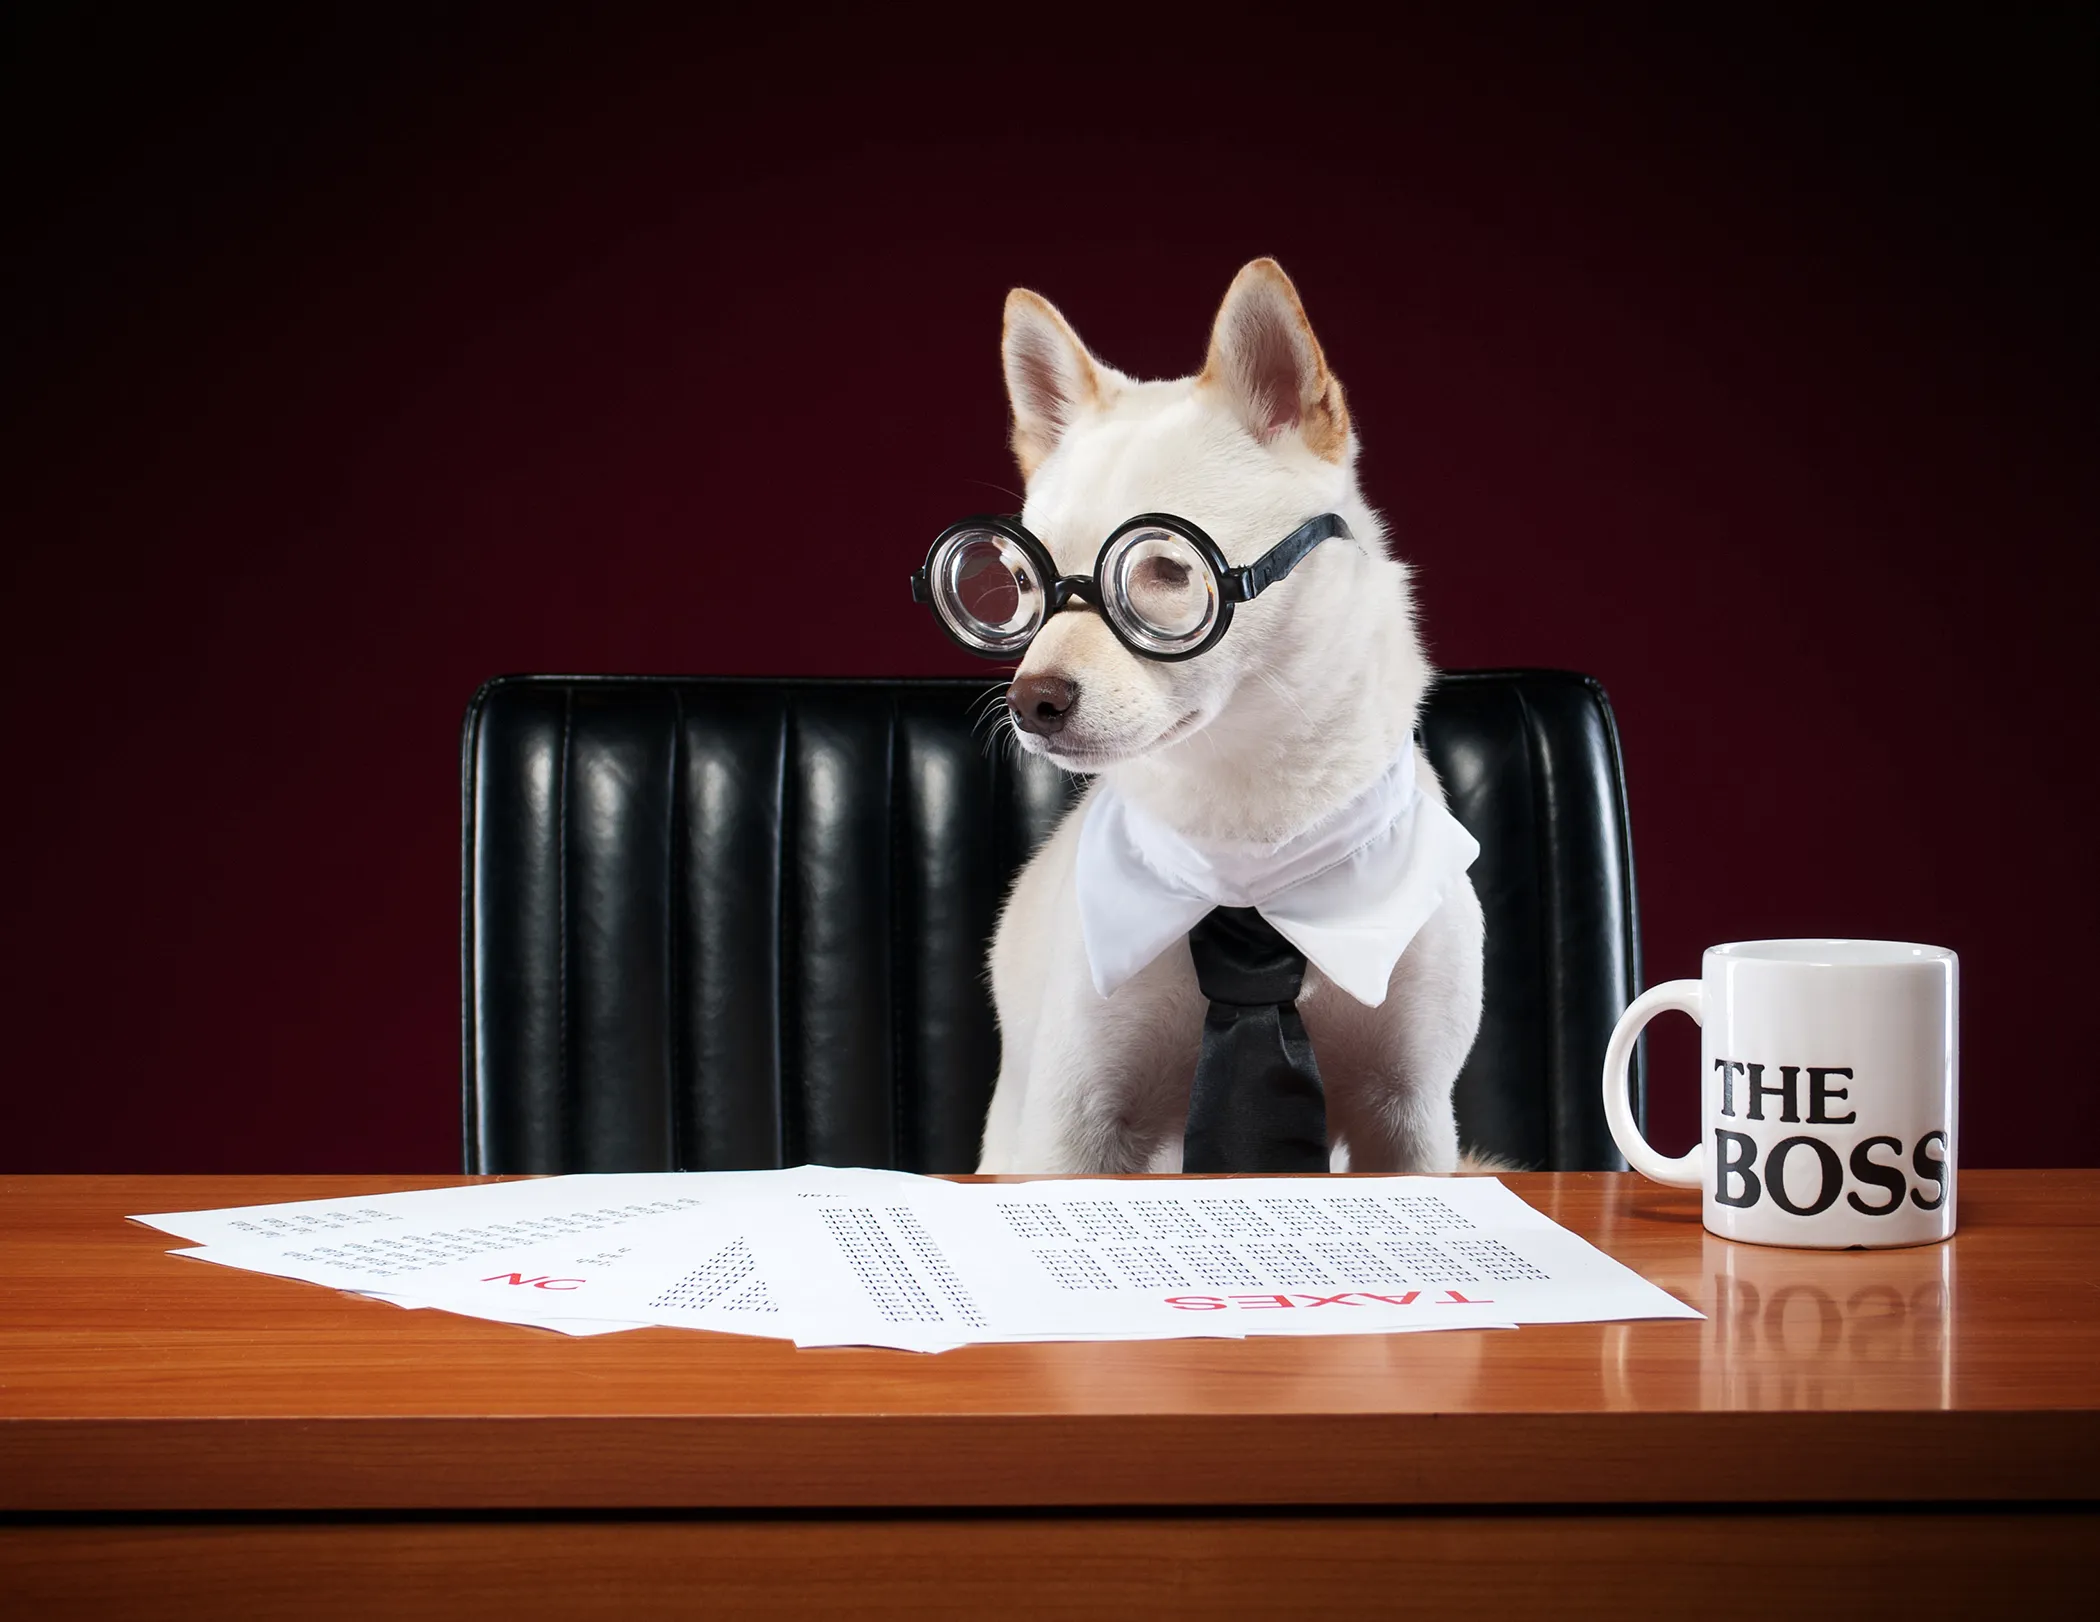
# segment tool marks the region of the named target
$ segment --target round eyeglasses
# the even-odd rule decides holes
[[[1134,654],[1163,662],[1191,658],[1216,644],[1230,624],[1233,610],[1290,573],[1320,543],[1331,538],[1354,539],[1342,517],[1328,512],[1306,522],[1249,566],[1231,567],[1212,538],[1188,520],[1157,512],[1130,518],[1104,541],[1091,575],[1058,576],[1047,548],[1014,517],[978,516],[950,526],[935,539],[924,565],[912,574],[912,600],[929,604],[947,635],[974,654],[997,660],[1018,659],[1049,618],[1076,597],[1099,609],[1115,637]]]

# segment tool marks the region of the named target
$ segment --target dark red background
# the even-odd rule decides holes
[[[1711,941],[1823,931],[1933,940],[1963,953],[1968,1163],[2094,1163],[2090,638],[2094,615],[2092,17],[1794,20],[1326,24],[1305,7],[1242,21],[1214,8],[1178,27],[1055,10],[934,31],[787,8],[732,35],[428,11],[399,26],[305,11],[268,25],[16,13],[5,88],[4,568],[7,719],[4,1165],[18,1170],[445,1169],[457,1164],[456,724],[475,683],[495,671],[972,672],[905,599],[902,579],[940,523],[1007,499],[997,311],[1012,283],[1044,290],[1115,365],[1150,376],[1194,369],[1216,300],[1243,259],[1272,252],[1297,279],[1362,427],[1366,488],[1394,519],[1440,663],[1569,665],[1609,685],[1627,747],[1650,979],[1690,974]],[[1657,1137],[1676,1148],[1693,1130],[1690,1038],[1658,1042]]]

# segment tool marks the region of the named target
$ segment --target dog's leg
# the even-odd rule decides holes
[[[1015,1170],[1015,1153],[1026,1090],[1026,1064],[1020,1056],[1003,1052],[1000,1070],[988,1112],[977,1171],[981,1175],[1007,1174]]]
[[[1018,1153],[1034,1052],[1056,964],[1078,950],[1075,904],[1070,900],[1079,824],[1078,810],[1069,814],[1019,873],[997,925],[987,967],[1002,1047],[1000,1068],[986,1120],[978,1173],[1003,1174],[1037,1170]]]
[[[1460,1152],[1452,1099],[1453,1087],[1478,1031],[1483,991],[1483,917],[1470,883],[1460,884],[1411,943],[1399,963],[1378,1021],[1373,1067],[1365,1085],[1336,1090],[1329,1100],[1336,1130],[1347,1140],[1349,1169],[1364,1173],[1448,1173],[1459,1168]]]
[[[1038,1073],[1044,1082],[1025,1093],[1011,1162],[1013,1171],[1057,1175],[1135,1173],[1145,1171],[1161,1136],[1140,1102],[1149,1090],[1139,1078],[1117,1066],[1112,1055],[1079,1053],[1067,1048],[1057,1055],[1044,1055]]]
[[[1188,1089],[1205,1007],[1186,956],[1169,955],[1147,967],[1107,1000],[1096,995],[1075,940],[1073,954],[1054,972],[1041,1000],[1036,1042],[1027,1055],[1027,1085],[1018,1108],[1011,1169],[1019,1172],[1057,1174],[1143,1173],[1170,1138],[1177,1138],[1187,1109]]]
[[[977,1171],[986,1175],[1011,1173],[1020,1169],[1015,1157],[1029,1074],[1029,1054],[1040,1015],[1040,989],[1031,985],[1032,963],[1015,961],[1028,958],[1030,942],[1020,938],[1021,932],[1009,927],[1015,915],[1010,907],[995,937],[990,965],[1001,1044],[1000,1068],[988,1110]]]

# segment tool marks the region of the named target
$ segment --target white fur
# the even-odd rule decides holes
[[[1204,374],[1170,382],[1134,382],[1094,361],[1053,308],[1019,291],[1007,303],[1006,357],[1017,449],[1029,474],[1023,519],[1067,574],[1089,573],[1106,535],[1130,515],[1156,510],[1192,519],[1243,565],[1316,513],[1339,512],[1358,539],[1321,544],[1292,575],[1237,611],[1224,640],[1194,659],[1168,664],[1133,657],[1083,604],[1055,616],[1031,645],[1017,675],[1060,676],[1078,685],[1064,729],[1046,738],[1015,730],[1020,746],[1074,771],[1111,779],[1133,802],[1193,838],[1281,842],[1363,791],[1386,767],[1411,729],[1432,675],[1415,629],[1408,568],[1385,553],[1383,523],[1357,489],[1354,432],[1339,446],[1317,417],[1323,401],[1338,415],[1341,397],[1289,283],[1270,261],[1243,269],[1219,313]],[[1175,1171],[1205,1010],[1186,945],[1171,949],[1106,1000],[1094,991],[1081,938],[1073,875],[1082,804],[1018,875],[992,947],[991,974],[1004,1057],[983,1140],[981,1172]],[[1320,1061],[1337,1169],[1449,1172],[1460,1159],[1450,1091],[1479,1026],[1483,922],[1471,884],[1460,885],[1400,958],[1384,1005],[1366,1009],[1309,967],[1299,1008]],[[1420,767],[1423,792],[1442,798],[1426,760]]]

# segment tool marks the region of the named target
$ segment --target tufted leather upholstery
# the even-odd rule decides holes
[[[982,742],[983,681],[512,677],[489,682],[470,705],[463,739],[463,1042],[466,1169],[487,1172],[721,1169],[815,1163],[970,1171],[999,1057],[983,963],[997,909],[1013,873],[1071,802],[1075,786],[1057,769]],[[1446,674],[1425,709],[1421,734],[1456,812],[1483,847],[1471,874],[1487,915],[1486,1011],[1456,1096],[1464,1141],[1531,1167],[1618,1167],[1597,1096],[1605,1038],[1639,983],[1634,878],[1616,733],[1603,689],[1579,674],[1521,671]]]

